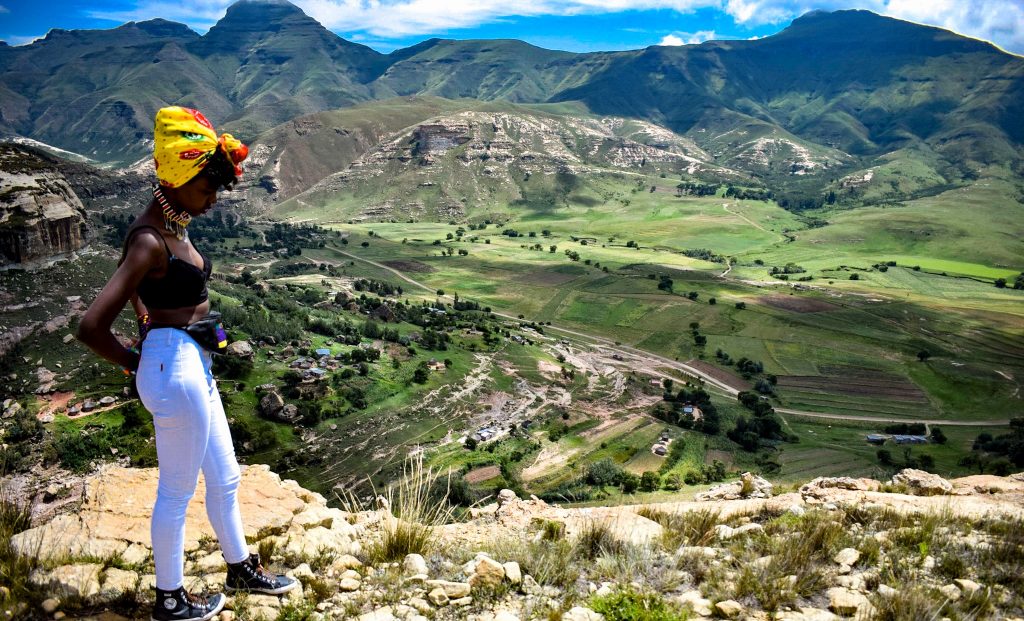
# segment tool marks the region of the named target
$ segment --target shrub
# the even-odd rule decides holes
[[[573,551],[578,557],[589,560],[593,560],[603,555],[620,553],[624,548],[624,544],[615,537],[609,524],[604,521],[588,521],[573,542]]]
[[[606,458],[592,463],[588,466],[586,477],[586,482],[592,485],[603,487],[610,485],[619,485],[622,481],[625,471],[610,459]]]
[[[31,525],[31,506],[12,497],[4,490],[0,488],[0,582],[8,590],[0,595],[0,616],[7,619],[18,618],[28,610],[37,610],[36,604],[40,594],[38,588],[29,584],[29,576],[38,567],[38,562],[34,555],[23,556],[18,554],[11,543],[11,537],[28,529]]]
[[[607,595],[594,597],[590,602],[590,608],[603,615],[607,621],[685,621],[689,616],[679,605],[668,602],[658,593],[637,591],[630,586],[623,590],[619,590]]]

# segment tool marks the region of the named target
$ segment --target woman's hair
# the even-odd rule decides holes
[[[238,180],[235,174],[236,168],[222,148],[217,148],[197,177],[205,176],[211,183],[217,189],[223,188],[230,191]]]

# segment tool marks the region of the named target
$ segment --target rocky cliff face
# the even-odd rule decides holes
[[[0,145],[0,265],[36,263],[75,252],[85,244],[87,235],[86,213],[83,204],[62,174],[45,160],[29,151],[13,145]]]

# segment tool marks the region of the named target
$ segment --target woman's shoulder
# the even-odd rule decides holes
[[[125,236],[122,255],[122,261],[130,255],[152,258],[163,255],[165,251],[169,252],[163,233],[155,226],[140,219],[132,223]]]

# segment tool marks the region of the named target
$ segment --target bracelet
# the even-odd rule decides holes
[[[137,324],[139,335],[140,341],[145,338],[146,334],[151,326],[151,322],[150,315],[146,313],[142,315],[137,317]]]
[[[136,374],[137,369],[130,369],[126,367],[122,366],[121,369],[124,374],[129,377]],[[128,352],[136,355],[137,356],[141,356],[141,354],[137,347],[133,345],[134,346],[124,349]]]

